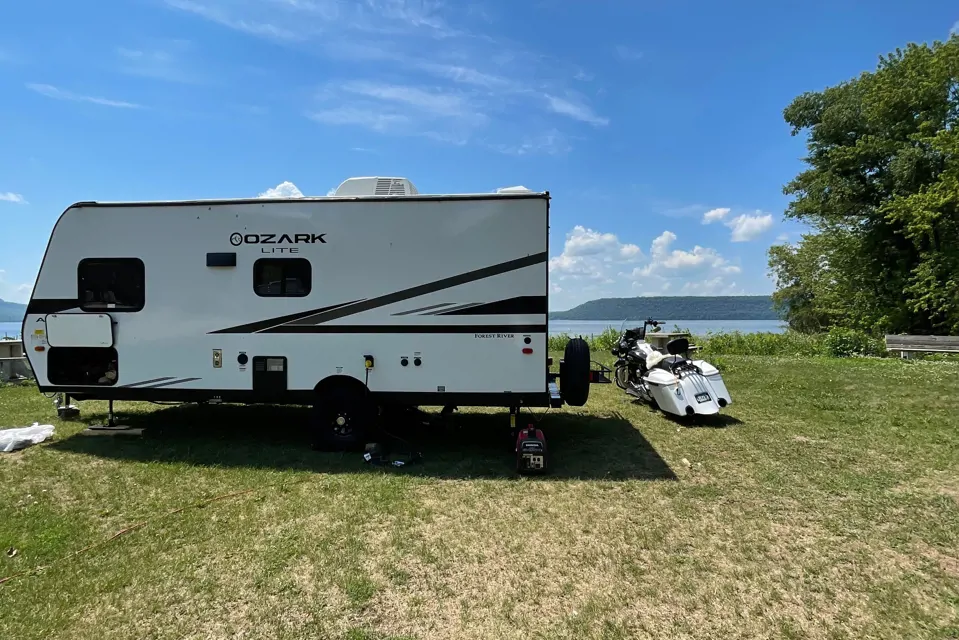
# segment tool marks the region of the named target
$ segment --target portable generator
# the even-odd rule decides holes
[[[528,427],[519,431],[516,442],[517,470],[520,474],[538,474],[545,473],[547,469],[547,449],[545,437],[543,431],[530,424]]]

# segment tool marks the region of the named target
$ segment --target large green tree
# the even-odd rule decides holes
[[[779,284],[774,298],[794,328],[810,331],[837,325],[877,332],[959,333],[959,36],[929,45],[912,44],[880,58],[878,69],[823,91],[801,94],[783,112],[794,136],[806,132],[808,153],[804,160],[808,167],[783,189],[794,197],[784,215],[807,223],[813,230],[794,245],[781,245],[770,248],[770,267]]]

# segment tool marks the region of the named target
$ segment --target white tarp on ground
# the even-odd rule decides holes
[[[42,442],[48,438],[53,434],[55,429],[53,425],[41,425],[35,422],[32,426],[17,428],[0,430],[0,452],[12,452]]]

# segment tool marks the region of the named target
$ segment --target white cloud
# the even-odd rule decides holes
[[[577,225],[567,236],[564,248],[564,254],[571,256],[594,256],[598,255],[630,259],[642,256],[642,252],[636,244],[622,244],[614,233],[603,233]]]
[[[167,5],[173,8],[195,14],[226,27],[257,36],[283,40],[300,40],[301,38],[298,34],[291,30],[279,27],[271,23],[256,20],[236,19],[217,7],[188,0],[165,0]],[[295,1],[289,4],[296,5]]]
[[[689,281],[684,284],[680,290],[680,295],[746,295],[744,290],[738,286],[736,282],[728,282],[721,276],[715,277],[697,281]]]
[[[25,86],[31,90],[50,98],[62,100],[86,102],[116,108],[141,108],[141,105],[124,101],[114,100],[98,97],[76,94],[47,84],[29,83]]]
[[[740,267],[731,264],[718,253],[715,249],[702,247],[697,245],[690,250],[671,249],[672,244],[677,238],[676,234],[667,230],[653,240],[651,247],[651,261],[646,266],[635,268],[631,275],[635,278],[649,276],[672,277],[705,270],[723,274],[731,274],[740,272]]]
[[[296,185],[289,181],[284,181],[275,187],[258,194],[258,198],[301,198],[305,196],[296,186]]]
[[[16,204],[28,204],[27,200],[20,194],[11,192],[0,192],[0,201],[8,202]]]
[[[340,62],[352,79],[327,86],[324,104],[302,105],[303,113],[325,126],[360,126],[383,134],[401,132],[453,144],[476,142],[485,148],[515,155],[569,152],[569,131],[556,131],[562,127],[605,126],[610,119],[598,113],[588,98],[570,90],[569,84],[591,75],[575,63],[531,50],[506,38],[477,31],[491,24],[476,20],[476,4],[415,0],[365,0],[361,2],[340,2],[336,0],[164,0],[169,7],[236,30],[294,47],[297,52],[325,58],[326,75]]]
[[[715,208],[706,212],[703,216],[702,223],[704,224],[708,224],[712,222],[721,220],[730,212],[730,208]]]
[[[324,107],[307,114],[314,121],[329,125],[346,125],[359,126],[380,133],[423,136],[446,143],[462,144],[470,139],[474,132],[486,124],[488,119],[481,111],[483,107],[475,93],[449,89],[364,81],[331,82],[318,92],[317,101]]]
[[[429,61],[417,61],[417,68],[439,77],[445,78],[457,83],[466,84],[491,89],[511,89],[518,90],[522,87],[509,78],[480,71],[476,69],[454,64],[442,64]]]
[[[410,117],[394,113],[386,113],[381,111],[344,106],[336,108],[311,112],[307,114],[310,119],[323,124],[336,125],[356,125],[370,129],[377,132],[395,132],[400,133],[408,131],[404,126],[410,124]]]
[[[28,301],[32,288],[32,284],[26,283],[17,284],[8,282],[6,271],[0,268],[0,299],[10,302],[25,303]]]
[[[540,154],[551,155],[561,155],[569,152],[572,148],[566,136],[554,129],[543,134],[531,136],[523,136],[518,143],[510,144],[500,143],[486,145],[490,148],[505,154],[519,156]]]
[[[952,27],[950,30],[950,35],[959,35],[959,21],[957,21]]]
[[[578,225],[566,235],[563,253],[549,260],[549,271],[560,281],[570,278],[590,280],[600,282],[610,279],[623,264],[635,262],[643,258],[643,253],[636,244],[621,242],[615,234],[605,233]]]
[[[435,116],[485,120],[482,115],[474,112],[465,95],[445,91],[429,90],[417,87],[393,84],[385,84],[362,81],[353,81],[339,86],[340,91],[362,96],[386,103],[407,107]]]
[[[615,234],[591,229],[578,224],[566,237],[563,252],[549,260],[551,303],[553,309],[568,308],[587,300],[599,297],[618,297],[634,295],[663,295],[667,292],[673,292],[677,295],[715,295],[740,293],[741,289],[730,277],[740,273],[742,269],[718,253],[715,249],[696,245],[688,250],[673,248],[678,236],[668,229],[650,241],[650,252],[646,256],[636,244],[622,242]]]
[[[626,61],[637,61],[643,58],[643,52],[625,45],[618,45],[616,48],[616,53],[619,58]]]
[[[583,69],[577,69],[573,76],[574,80],[582,82],[589,82],[593,80],[595,76],[588,72]]]
[[[742,214],[726,222],[726,226],[732,229],[731,242],[743,242],[750,241],[755,239],[770,229],[773,225],[773,218],[772,214],[753,215]]]
[[[569,117],[596,126],[606,126],[610,119],[596,115],[590,107],[582,102],[562,98],[549,94],[545,95],[549,109],[555,113]]]
[[[756,215],[742,214],[734,217],[724,222],[724,225],[732,230],[731,242],[745,242],[755,239],[770,229],[773,225],[773,214],[763,214],[757,210]],[[732,209],[724,207],[709,210],[702,216],[702,225],[724,220]]]
[[[126,74],[170,82],[191,84],[198,83],[200,79],[193,70],[188,70],[188,64],[181,59],[182,55],[191,48],[191,43],[181,40],[163,42],[163,48],[148,49],[120,47],[116,48],[116,54],[120,61],[119,70]]]

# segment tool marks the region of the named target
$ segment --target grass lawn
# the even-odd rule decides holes
[[[43,565],[44,570],[0,584],[0,638],[458,638],[959,638],[959,363],[727,357],[719,360],[734,400],[724,419],[690,429],[629,400],[613,385],[594,387],[588,407],[550,412],[544,419],[554,467],[550,477],[515,478],[503,412],[458,414],[427,443],[425,431],[395,426],[421,444],[426,464],[400,469],[366,468],[357,454],[318,454],[306,447],[305,409],[117,404],[125,423],[148,427],[143,437],[83,436],[81,423],[57,423],[52,403],[31,386],[0,388],[0,427],[54,422],[55,440],[14,454],[0,454],[0,577]],[[81,554],[63,557],[139,522],[143,526]],[[102,421],[105,403],[83,403],[84,422]],[[222,494],[231,496],[199,507],[188,506]]]

